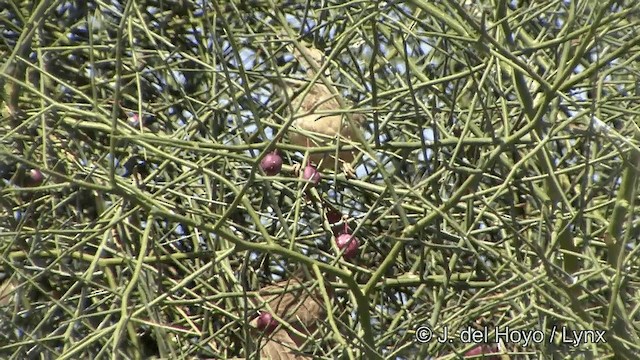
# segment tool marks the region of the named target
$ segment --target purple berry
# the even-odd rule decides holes
[[[39,185],[43,182],[44,178],[44,176],[40,170],[36,169],[31,169],[29,173],[30,181],[31,184],[35,185]]]
[[[270,333],[274,330],[275,330],[278,324],[277,320],[273,318],[273,317],[270,313],[266,312],[262,312],[259,316],[257,322],[257,328],[260,330]]]
[[[336,242],[337,246],[341,251],[344,250],[343,254],[344,258],[348,260],[354,258],[357,254],[359,243],[358,239],[354,236],[347,233],[343,233],[336,238]]]
[[[129,124],[133,127],[139,127],[140,123],[140,117],[138,113],[132,113],[128,118],[128,120]]]
[[[313,165],[309,164],[304,168],[303,174],[303,178],[311,183],[312,186],[316,186],[320,183],[321,175]]]
[[[283,163],[282,157],[275,151],[269,153],[264,157],[260,163],[261,168],[268,176],[272,176],[276,175],[281,171]]]
[[[342,214],[339,212],[333,209],[329,209],[326,213],[326,216],[327,220],[330,224],[334,224],[339,222],[342,218]]]
[[[492,360],[493,359],[499,359],[499,356],[492,356],[490,355],[495,354],[499,351],[495,347],[487,344],[483,344],[476,346],[463,354],[466,357],[474,357],[488,359]]]

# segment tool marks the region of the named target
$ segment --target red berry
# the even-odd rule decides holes
[[[501,358],[498,356],[490,356],[493,354],[497,353],[498,349],[494,346],[486,344],[483,344],[476,346],[463,354],[466,357],[474,357],[480,359],[486,359],[491,360]]]
[[[132,113],[128,118],[128,120],[129,124],[133,127],[139,127],[140,123],[140,117],[138,113]]]
[[[354,258],[357,254],[357,251],[359,246],[359,242],[357,238],[352,235],[347,233],[343,233],[336,238],[336,242],[337,246],[341,251],[344,250],[343,255],[346,260]]]
[[[338,222],[342,219],[342,214],[339,212],[333,209],[329,209],[326,213],[326,216],[327,220],[330,224],[334,224]]]
[[[30,183],[33,185],[40,185],[44,179],[44,176],[40,170],[36,169],[31,169],[29,173],[30,179]]]
[[[321,178],[321,175],[313,165],[309,164],[304,168],[303,174],[303,178],[311,183],[312,186],[317,186]]]
[[[279,173],[282,169],[283,161],[280,155],[276,151],[272,151],[274,152],[269,153],[264,157],[260,163],[261,169],[269,176],[273,176]]]
[[[260,330],[270,333],[274,330],[275,330],[278,324],[277,320],[273,318],[273,317],[270,313],[266,312],[262,312],[259,316],[257,322],[257,328]]]

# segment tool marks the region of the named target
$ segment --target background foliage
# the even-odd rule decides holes
[[[7,1],[0,2],[2,109],[0,128],[0,239],[3,268],[0,349],[3,358],[221,358],[250,356],[265,339],[249,323],[263,303],[249,300],[261,287],[296,275],[312,286],[332,289],[321,294],[329,315],[317,317],[317,330],[299,349],[312,358],[456,358],[474,345],[413,341],[418,326],[429,326],[436,336],[484,326],[543,331],[548,341],[536,344],[500,342],[501,357],[637,358],[640,351],[637,179],[640,156],[638,119],[640,85],[638,75],[640,8],[635,1],[465,1],[459,0],[391,2],[189,1]],[[356,180],[326,170],[320,186],[308,197],[305,183],[291,174],[291,165],[302,163],[304,153],[287,143],[287,104],[276,86],[282,77],[303,78],[305,73],[290,51],[297,44],[318,48],[326,55],[327,75],[367,119],[358,151]],[[326,205],[311,200],[318,197],[348,216],[347,224],[360,240],[359,256],[351,262],[337,256],[332,228],[325,218]],[[575,330],[606,330],[606,343],[573,346],[550,334],[564,327]],[[285,172],[273,178],[258,169],[259,160],[274,147],[285,157]],[[44,173],[43,183],[32,179],[31,168]],[[130,113],[142,114],[137,124]]]

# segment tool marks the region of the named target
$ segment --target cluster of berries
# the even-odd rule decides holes
[[[336,240],[337,247],[342,251],[344,258],[348,260],[355,258],[360,243],[356,237],[349,233],[349,229],[345,221],[343,232],[337,235]],[[266,175],[271,176],[279,174],[282,169],[283,160],[276,150],[274,150],[265,156],[260,163],[260,167]],[[303,171],[303,179],[307,180],[313,186],[317,186],[321,179],[321,173],[311,164],[307,164]],[[332,209],[327,212],[327,219],[331,225],[341,220],[341,214]]]

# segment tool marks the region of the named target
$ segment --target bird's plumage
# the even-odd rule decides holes
[[[342,114],[341,106],[336,99],[337,95],[332,94],[327,86],[315,83],[311,86],[308,92],[304,92],[292,101],[292,105],[296,118],[292,124],[292,128],[289,133],[290,140],[293,144],[305,147],[333,146],[350,142],[356,140],[346,116]],[[310,154],[310,160],[322,168],[332,168],[336,167],[335,149],[326,152]],[[355,156],[354,151],[339,151],[338,168],[342,167],[343,163],[351,163]],[[355,125],[361,125],[366,118],[361,114],[355,113],[350,116]]]
[[[281,84],[289,99],[294,120],[289,130],[289,138],[291,143],[306,148],[334,146],[343,146],[347,143],[357,142],[353,130],[345,113],[348,109],[343,108],[338,100],[341,96],[334,87],[324,82],[328,77],[328,68],[326,68],[324,74],[311,84],[307,82],[288,79],[283,79]],[[340,150],[336,159],[336,149],[310,153],[309,160],[320,168],[340,168],[347,174],[354,176],[351,165],[356,153],[350,150]],[[305,47],[299,43],[291,49],[294,57],[306,70],[307,79],[316,78],[316,71],[320,70],[325,60],[323,52],[317,49]],[[350,117],[353,125],[361,126],[365,119],[363,114],[352,113]]]
[[[343,146],[346,143],[354,140],[352,130],[349,125],[346,118],[344,120],[342,115],[324,115],[310,114],[296,119],[293,124],[294,129],[290,133],[291,142],[296,145],[310,148],[337,145]],[[310,153],[309,158],[315,164],[319,165],[323,168],[333,168],[336,162],[335,155],[335,150],[329,150],[326,152],[319,152]],[[340,150],[338,156],[344,162],[351,163],[355,156],[354,151],[348,150]],[[360,118],[360,115],[353,117]],[[304,133],[310,133],[309,136]]]

